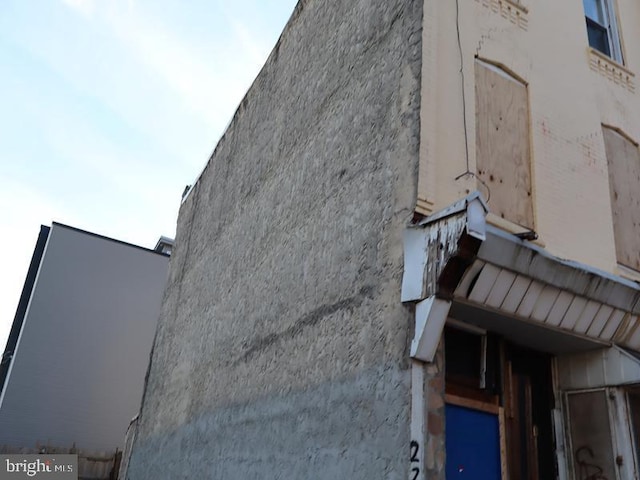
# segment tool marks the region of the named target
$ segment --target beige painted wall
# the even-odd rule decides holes
[[[417,208],[421,213],[437,210],[479,187],[473,175],[454,180],[467,170],[462,99],[461,57],[463,69],[469,171],[476,172],[475,125],[474,57],[500,65],[524,80],[528,87],[531,117],[532,178],[535,228],[543,245],[553,254],[586,263],[613,273],[621,273],[616,262],[606,156],[601,125],[606,124],[620,129],[636,142],[640,140],[640,93],[634,73],[640,73],[640,4],[635,0],[616,0],[626,66],[621,68],[590,52],[588,45],[582,0],[521,0],[522,10],[509,0],[458,0],[459,19],[456,21],[456,1],[429,1],[424,4],[424,29],[420,172]],[[459,52],[456,23],[459,27],[462,57]],[[620,76],[616,82],[608,71]]]

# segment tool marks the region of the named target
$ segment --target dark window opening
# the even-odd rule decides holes
[[[628,392],[628,400],[630,409],[631,423],[634,440],[635,444],[636,458],[640,460],[640,389],[636,388]]]
[[[608,32],[606,28],[588,17],[586,19],[589,45],[593,48],[610,57],[611,57],[611,51],[609,43]]]
[[[483,353],[482,348],[482,336],[446,326],[445,333],[446,346],[445,351],[446,373],[447,379],[459,383],[472,387],[479,388],[482,382],[481,376],[482,374]]]
[[[584,8],[589,45],[594,49],[620,63],[623,63],[623,57],[614,0],[583,0],[583,4]]]
[[[497,337],[491,334],[480,334],[448,326],[445,329],[445,347],[446,381],[453,393],[461,393],[457,390],[462,390],[468,392],[472,390],[481,395],[495,396],[499,394],[499,345]]]

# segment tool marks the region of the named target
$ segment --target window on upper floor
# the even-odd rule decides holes
[[[589,45],[593,48],[608,56],[619,63],[623,63],[622,51],[619,32],[614,4],[614,0],[583,0],[585,13]]]
[[[489,207],[492,213],[504,219],[530,229],[534,228],[531,170],[530,117],[527,85],[503,69],[478,59],[475,64],[476,136],[476,164],[478,178],[485,186],[478,186],[483,192],[486,186]]]
[[[602,128],[609,173],[610,193],[617,260],[619,264],[640,272],[640,250],[638,246],[638,238],[640,238],[640,150],[637,144],[614,129],[604,126]]]

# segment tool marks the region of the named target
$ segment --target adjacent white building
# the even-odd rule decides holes
[[[0,445],[32,448],[40,446],[72,447],[94,451],[112,451],[122,447],[129,422],[139,409],[145,376],[167,275],[171,239],[162,237],[155,250],[144,248],[53,222],[51,227],[42,226],[0,369]]]

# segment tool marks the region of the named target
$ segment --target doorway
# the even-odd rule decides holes
[[[552,411],[554,403],[551,376],[551,360],[550,356],[505,343],[505,372],[503,398],[505,414],[507,452],[510,480],[529,480],[552,479],[557,477],[552,419]]]
[[[497,335],[474,328],[468,329],[446,326],[445,331],[445,345],[447,472],[447,479],[459,478],[456,472],[472,464],[477,472],[484,472],[481,480],[547,480],[557,478],[552,413],[554,402],[551,367],[552,356],[518,346]],[[477,459],[460,447],[470,442],[482,446],[486,453]],[[498,452],[499,468],[496,473],[494,452]]]

